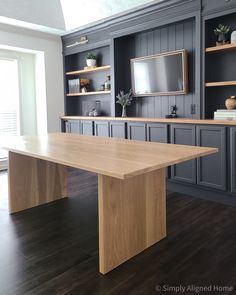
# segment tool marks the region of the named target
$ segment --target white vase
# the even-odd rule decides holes
[[[232,44],[236,44],[236,31],[233,31],[231,34],[231,42]]]
[[[94,59],[86,59],[86,62],[88,67],[92,67],[96,66],[96,60]]]

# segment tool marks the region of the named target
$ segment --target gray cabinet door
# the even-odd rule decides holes
[[[66,132],[71,133],[78,133],[79,135],[80,131],[80,121],[78,120],[68,120],[66,130]]]
[[[167,134],[167,124],[166,124],[151,123],[147,124],[147,141],[156,142],[167,143],[168,139]]]
[[[146,131],[146,124],[144,123],[132,122],[128,122],[128,139],[137,140],[147,141],[146,140],[147,136]]]
[[[232,193],[236,193],[236,127],[231,127],[230,130],[230,165],[230,173],[231,191]]]
[[[81,120],[80,125],[80,133],[84,135],[91,135],[92,137],[93,133],[93,121],[87,120],[89,121],[85,120]]]
[[[126,137],[126,123],[124,122],[115,122],[111,121],[109,122],[110,128],[110,137],[121,138],[125,139]]]
[[[102,136],[109,137],[109,122],[107,121],[95,121],[94,123],[95,135],[98,136]]]
[[[177,124],[175,125],[171,125],[171,143],[174,144],[181,144],[195,146],[196,144],[196,129],[194,125],[190,125],[184,124],[185,125]],[[195,184],[196,182],[196,159],[188,161],[175,165],[174,164],[171,168],[171,179]]]
[[[226,190],[226,127],[218,126],[201,125],[196,127],[197,129],[197,146],[213,147],[218,148],[219,152],[208,156],[202,157],[197,159],[197,183],[204,186],[221,190]]]

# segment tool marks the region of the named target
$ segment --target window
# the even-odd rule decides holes
[[[13,135],[20,135],[19,112],[19,86],[18,67],[18,63],[16,59],[6,59],[0,58],[0,136]],[[0,150],[0,160],[7,158],[7,152],[3,150]]]

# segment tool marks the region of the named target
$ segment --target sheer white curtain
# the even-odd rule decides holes
[[[0,57],[0,137],[11,135],[19,135],[20,128],[19,123],[19,84],[18,67],[18,63],[16,59],[8,59]],[[7,155],[6,151],[0,149],[0,161],[6,159]]]

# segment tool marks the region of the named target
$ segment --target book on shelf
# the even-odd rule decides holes
[[[234,113],[235,112],[236,114],[236,109],[219,109],[215,112],[221,112],[228,113],[233,112]]]
[[[218,116],[214,116],[214,120],[221,120],[230,121],[234,121],[235,120],[236,122],[236,117],[228,117]]]
[[[214,113],[214,119],[229,120],[236,120],[236,110],[232,109],[234,110],[228,110],[224,109],[222,110],[220,109],[215,112]]]
[[[227,113],[221,112],[214,112],[214,115],[218,116],[229,117],[236,117],[236,112],[231,112]]]
[[[70,93],[79,93],[80,91],[80,79],[78,78],[76,79],[72,79],[68,80],[69,92]]]

